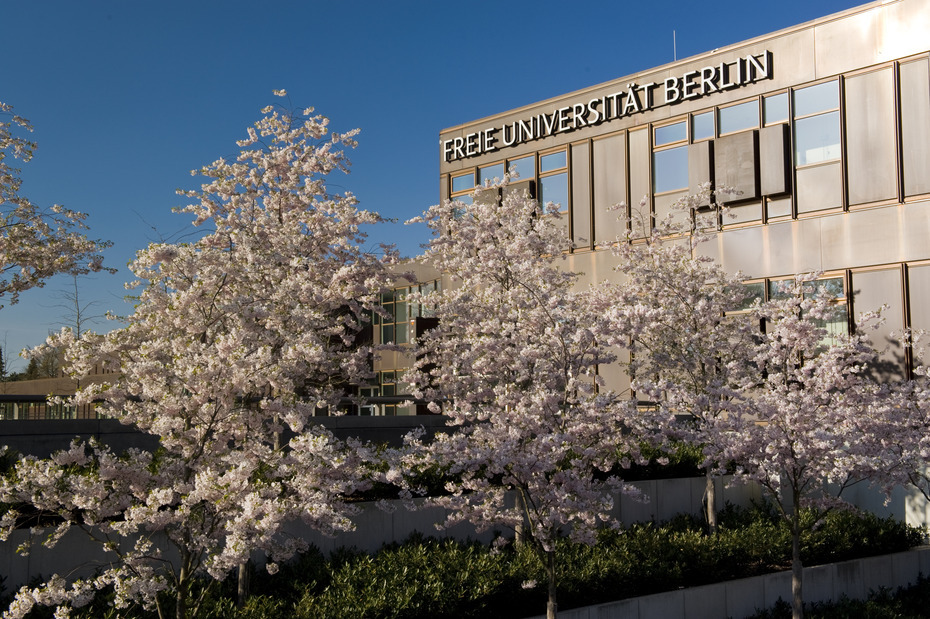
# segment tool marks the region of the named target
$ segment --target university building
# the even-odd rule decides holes
[[[777,32],[558,97],[443,130],[440,134],[440,199],[468,199],[474,188],[511,170],[539,201],[560,203],[570,244],[569,265],[589,282],[616,277],[610,244],[623,232],[612,204],[638,205],[643,197],[654,218],[661,218],[675,201],[704,182],[740,191],[727,199],[731,217],[722,217],[710,202],[705,211],[718,217],[719,231],[713,241],[698,248],[718,260],[727,271],[745,273],[749,287],[760,296],[772,294],[777,282],[803,272],[818,271],[846,313],[831,329],[854,329],[857,314],[887,305],[884,324],[872,340],[901,377],[910,374],[918,359],[887,340],[892,332],[930,326],[930,0],[878,1]],[[397,320],[376,330],[380,341],[409,342],[420,309],[403,306],[403,288],[390,295]],[[401,355],[380,362],[381,384],[397,394],[395,367],[405,365]],[[441,285],[439,274],[429,273],[423,283]],[[619,388],[625,379],[619,375],[607,379]],[[404,415],[412,408],[385,412]]]

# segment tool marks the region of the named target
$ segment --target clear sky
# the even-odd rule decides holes
[[[444,0],[343,1],[143,0],[0,0],[0,98],[33,123],[39,148],[32,162],[23,165],[23,194],[42,207],[57,203],[89,214],[90,236],[114,242],[106,257],[108,265],[121,268],[116,276],[97,275],[79,281],[81,303],[93,302],[91,313],[128,313],[122,284],[132,276],[125,266],[138,249],[155,240],[179,240],[187,229],[188,218],[170,213],[183,202],[174,189],[197,187],[188,171],[238,151],[235,144],[266,104],[280,102],[270,91],[285,88],[294,107],[312,106],[330,118],[334,131],[362,128],[350,175],[330,179],[331,190],[341,185],[359,196],[362,206],[403,222],[438,200],[439,131],[443,129],[673,61],[673,30],[679,59],[774,31],[861,4],[855,0],[745,0],[634,2],[617,0],[594,3],[536,0],[451,2]],[[41,342],[49,330],[68,323],[68,302],[61,294],[74,286],[70,279],[54,279],[44,289],[24,294],[20,304],[0,309],[0,346],[13,353]],[[428,238],[425,229],[395,224],[373,232],[370,240],[395,242],[404,254],[413,257]],[[8,357],[14,370],[25,362]]]

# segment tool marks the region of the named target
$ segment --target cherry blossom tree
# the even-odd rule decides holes
[[[753,364],[757,379],[745,388],[751,405],[726,419],[729,427],[720,427],[718,440],[725,456],[737,462],[737,480],[758,482],[789,525],[792,533],[792,594],[793,617],[800,618],[803,612],[803,569],[800,553],[801,533],[817,525],[830,510],[845,504],[841,494],[852,485],[873,477],[879,469],[891,465],[881,445],[881,430],[901,419],[896,410],[900,391],[896,385],[878,383],[871,375],[870,367],[878,358],[866,335],[874,315],[862,315],[856,335],[830,335],[823,326],[837,310],[827,293],[817,294],[812,275],[800,276],[777,298],[759,309],[759,316],[765,320],[766,329],[754,351]]]
[[[629,375],[637,399],[651,402],[658,410],[652,421],[667,424],[670,436],[704,446],[706,485],[706,518],[710,532],[716,531],[715,478],[722,459],[716,439],[716,421],[741,401],[739,389],[747,369],[758,324],[746,316],[724,317],[745,304],[747,293],[741,273],[729,274],[711,258],[697,254],[696,247],[710,238],[708,231],[717,228],[698,208],[711,197],[707,186],[679,201],[665,218],[652,225],[644,206],[634,209],[626,237],[617,240],[615,252],[619,259],[616,269],[623,277],[616,286],[612,314],[619,337],[616,343],[630,350]]]
[[[298,518],[326,534],[351,528],[354,509],[344,498],[367,485],[374,454],[366,444],[342,444],[313,420],[319,411],[335,411],[352,386],[369,378],[371,348],[364,335],[380,291],[392,281],[384,266],[394,258],[389,247],[381,257],[362,252],[362,225],[382,221],[377,214],[357,209],[355,196],[328,192],[326,175],[348,168],[343,148],[354,146],[356,132],[330,133],[327,119],[309,110],[296,114],[270,106],[239,144],[242,150],[234,162],[221,159],[195,172],[206,178],[200,190],[181,192],[194,202],[181,210],[207,229],[198,241],[187,244],[154,244],[139,252],[131,266],[141,292],[126,326],[104,335],[64,331],[48,343],[63,350],[68,368],[76,378],[88,374],[96,363],[119,375],[113,383],[86,385],[74,398],[76,403],[97,402],[97,411],[159,438],[159,450],[117,455],[98,443],[78,444],[48,460],[23,459],[0,489],[0,501],[30,504],[62,521],[50,538],[49,545],[70,529],[80,529],[104,543],[114,562],[97,577],[68,582],[57,576],[41,587],[21,589],[7,616],[20,617],[34,604],[81,605],[99,588],[114,586],[118,608],[136,601],[166,617],[172,610],[179,619],[196,613],[193,580],[207,576],[220,580],[260,549],[277,562],[304,547],[305,541],[284,534],[283,524]],[[7,535],[21,517],[14,511],[3,516],[3,532]]]
[[[17,303],[20,293],[31,288],[43,286],[47,279],[58,273],[82,274],[103,269],[101,251],[109,246],[109,242],[90,240],[84,235],[86,215],[57,205],[42,210],[19,193],[22,183],[19,169],[11,164],[9,158],[29,162],[37,145],[21,135],[22,131],[32,131],[32,127],[27,120],[13,113],[13,107],[0,101],[0,300],[6,297],[9,303]]]
[[[450,510],[444,527],[468,520],[482,530],[498,527],[513,530],[536,550],[548,575],[548,617],[555,617],[557,574],[556,540],[565,535],[583,543],[594,543],[597,524],[611,521],[614,492],[636,492],[608,473],[617,463],[620,452],[635,450],[635,442],[623,424],[628,415],[628,399],[606,389],[595,368],[615,359],[605,340],[611,325],[605,316],[611,299],[597,290],[579,289],[577,274],[560,268],[566,240],[553,204],[545,213],[534,200],[508,187],[506,178],[502,187],[490,186],[476,190],[471,204],[455,201],[431,207],[422,218],[435,232],[424,258],[452,278],[453,287],[408,298],[408,302],[426,304],[438,319],[438,326],[419,339],[417,367],[405,376],[417,396],[431,400],[430,409],[447,415],[454,431],[439,434],[411,459],[425,466],[438,466],[448,474],[447,495],[430,500]]]

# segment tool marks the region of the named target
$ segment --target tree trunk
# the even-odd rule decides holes
[[[803,567],[800,552],[800,518],[799,497],[796,496],[793,508],[792,515],[793,522],[791,523],[792,529],[792,615],[793,619],[803,619],[803,598],[802,594],[803,578]]]
[[[182,564],[177,584],[175,618],[177,619],[187,619],[187,575],[186,558],[182,556]]]
[[[709,534],[712,535],[716,534],[717,528],[716,500],[715,483],[712,468],[708,466],[705,470],[706,483],[705,487],[706,507],[706,516]]]
[[[249,595],[250,575],[250,562],[246,561],[239,564],[238,569],[237,594],[237,608],[243,608]]]
[[[555,550],[546,551],[547,559],[548,594],[547,609],[547,619],[556,619],[557,615],[556,582],[556,571]]]

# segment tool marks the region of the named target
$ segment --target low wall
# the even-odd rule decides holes
[[[67,449],[75,436],[84,440],[94,438],[119,453],[131,448],[154,450],[158,444],[157,438],[120,423],[113,419],[47,419],[39,420],[0,420],[0,446],[5,445],[19,453],[45,458],[57,451]],[[423,426],[428,436],[446,428],[444,417],[431,415],[385,417],[351,416],[317,417],[313,419],[341,439],[352,437],[365,441],[399,446],[407,432]]]
[[[288,533],[305,539],[326,554],[342,546],[354,547],[367,552],[374,552],[386,543],[401,542],[414,533],[465,540],[472,539],[490,542],[495,534],[491,531],[478,535],[472,525],[462,524],[447,531],[438,532],[435,525],[445,519],[446,511],[438,508],[423,508],[409,512],[400,501],[392,501],[393,511],[385,512],[370,503],[362,504],[360,513],[354,518],[356,529],[333,537],[325,536],[300,523],[291,523],[287,529]],[[0,543],[0,576],[4,576],[7,590],[15,590],[33,578],[58,573],[69,577],[88,576],[115,558],[112,554],[104,553],[101,546],[81,531],[72,529],[51,551],[40,545],[47,532],[24,530],[15,530],[8,540]],[[644,503],[623,496],[616,500],[612,515],[625,525],[646,521],[665,521],[681,513],[699,513],[702,509],[704,478],[684,478],[639,482],[635,484],[650,500]],[[725,487],[725,480],[718,480],[718,496],[721,507],[726,502],[744,506],[760,498],[759,489],[751,486]],[[32,550],[27,556],[20,556],[14,551],[23,543],[29,544]]]
[[[783,572],[719,583],[567,610],[558,610],[559,619],[714,619],[725,617],[739,619],[754,615],[760,610],[771,608],[780,599],[791,602],[791,571]],[[869,593],[884,587],[893,589],[914,584],[920,575],[930,574],[930,546],[904,552],[805,568],[803,587],[805,603],[837,601],[844,596],[858,601],[867,598]],[[530,619],[545,619],[545,615],[539,615]]]

